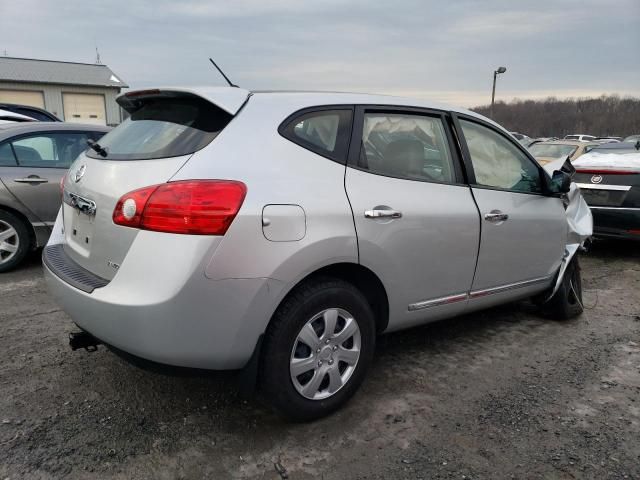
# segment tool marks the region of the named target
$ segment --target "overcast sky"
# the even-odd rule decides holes
[[[364,1],[310,0],[157,0],[151,1],[126,0],[0,0],[0,55],[94,63],[96,43],[102,60],[133,88],[164,85],[214,85],[223,83],[206,59],[212,55],[234,82],[248,89],[307,89],[357,91],[417,96],[469,107],[489,103],[493,69],[504,65],[508,71],[499,77],[497,99],[581,96],[596,96],[605,93],[640,96],[640,0],[468,0],[414,1],[370,0]]]

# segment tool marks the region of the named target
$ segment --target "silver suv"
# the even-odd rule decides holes
[[[251,92],[238,88],[148,90],[129,92],[117,100],[131,116],[75,161],[64,182],[64,202],[43,258],[50,290],[79,327],[93,339],[134,357],[182,367],[255,370],[259,392],[281,413],[301,421],[316,418],[335,410],[355,393],[372,359],[377,335],[527,297],[536,297],[555,317],[568,318],[582,312],[579,266],[574,254],[591,230],[589,211],[564,170],[549,176],[507,131],[475,113],[395,97],[333,93]]]

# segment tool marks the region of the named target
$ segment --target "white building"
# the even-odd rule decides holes
[[[110,68],[102,64],[90,64],[19,58],[7,57],[0,57],[0,103],[9,103],[29,105],[43,108],[67,122],[100,124],[105,125],[116,125],[122,121],[122,113],[115,100],[122,88],[128,87]]]

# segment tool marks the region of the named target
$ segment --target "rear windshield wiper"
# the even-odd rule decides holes
[[[89,139],[87,141],[88,146],[95,151],[101,156],[106,158],[108,154],[106,149],[100,145],[96,141]]]

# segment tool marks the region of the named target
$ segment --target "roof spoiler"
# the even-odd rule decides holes
[[[199,87],[187,88],[167,87],[165,88],[159,88],[129,91],[117,97],[116,101],[122,108],[129,112],[133,111],[137,108],[138,100],[159,96],[177,96],[182,95],[189,96],[191,95],[200,97],[206,100],[232,115],[236,114],[246,102],[251,94],[248,90],[236,87]]]

